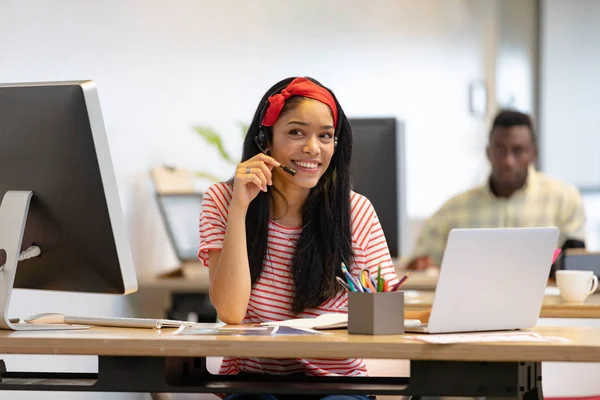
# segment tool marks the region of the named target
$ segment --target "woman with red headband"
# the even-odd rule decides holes
[[[274,85],[262,98],[244,141],[242,160],[231,180],[211,186],[204,195],[200,224],[199,258],[209,267],[211,300],[223,322],[230,324],[256,324],[293,318],[314,317],[324,313],[347,312],[347,293],[335,278],[342,277],[342,262],[356,277],[362,268],[368,268],[374,275],[381,264],[383,276],[390,286],[398,281],[381,226],[373,207],[366,197],[351,191],[349,170],[352,147],[352,132],[349,122],[333,93],[315,80],[308,78],[288,78]],[[367,373],[364,361],[359,359],[280,359],[224,358],[220,374],[303,374],[317,376],[363,376]],[[369,396],[328,396],[327,399],[367,399]],[[225,399],[243,399],[245,395],[231,395]],[[286,397],[265,395],[263,399],[282,399]],[[321,397],[303,396],[304,400]]]

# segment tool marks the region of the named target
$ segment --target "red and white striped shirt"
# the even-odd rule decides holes
[[[261,275],[252,287],[248,307],[243,323],[252,324],[296,318],[313,317],[326,313],[347,312],[347,294],[343,291],[316,308],[304,311],[297,315],[292,312],[291,307],[294,286],[291,263],[297,241],[301,232],[301,228],[290,228],[269,220],[267,253]],[[354,264],[349,267],[353,275],[357,277],[361,268],[368,268],[372,275],[377,274],[377,268],[381,264],[383,277],[390,286],[398,281],[383,231],[372,204],[367,198],[352,191],[351,204],[352,244],[355,255]],[[254,373],[279,374],[302,373],[315,376],[366,376],[366,365],[362,359],[273,359],[251,358],[224,358],[219,374],[236,374],[240,371]],[[198,254],[204,265],[208,267],[208,250],[221,250],[227,226],[228,208],[232,197],[233,187],[226,183],[217,183],[209,188],[204,195],[200,220],[200,242]]]

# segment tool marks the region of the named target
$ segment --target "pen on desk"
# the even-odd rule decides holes
[[[355,281],[355,287],[356,285],[358,289],[357,290],[361,292],[369,292],[369,291],[365,289],[364,285],[362,283],[360,275],[356,277],[354,277],[348,270],[348,274],[353,280],[354,283]]]
[[[410,276],[410,272],[408,272],[402,277],[396,285],[394,285],[390,291],[397,291],[401,286]]]
[[[373,289],[376,293],[377,284],[374,278],[369,274],[369,278],[373,287]]]
[[[365,292],[370,293],[372,293],[372,291],[368,285],[367,283],[368,279],[369,278],[366,278],[361,269],[361,271],[358,276],[358,280],[359,282],[362,286]]]
[[[366,269],[362,269],[360,273],[360,278],[365,282],[362,282],[364,287],[370,289],[370,292],[374,292],[373,293],[377,292],[376,286],[368,270]]]
[[[338,276],[336,279],[343,287],[349,291],[355,291],[351,289],[348,283]]]
[[[353,278],[348,269],[344,263],[342,263],[342,270],[349,284],[351,283],[358,292],[364,292],[364,290],[359,282]]]
[[[359,291],[358,290],[355,285],[355,283],[351,278],[350,280],[346,271],[342,272],[344,273],[345,279],[350,291],[355,292]]]
[[[381,264],[379,264],[378,269],[376,281],[377,283],[377,292],[382,292],[383,290],[383,280],[381,277]]]

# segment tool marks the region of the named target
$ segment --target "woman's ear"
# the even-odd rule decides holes
[[[273,146],[272,130],[271,133],[267,138],[266,145],[266,150],[265,148],[266,153],[270,155],[271,149]]]

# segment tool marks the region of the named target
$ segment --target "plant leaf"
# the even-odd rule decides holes
[[[238,125],[240,126],[242,137],[243,137],[247,134],[249,127],[249,125],[243,122],[239,121],[238,120]]]
[[[225,149],[222,142],[219,134],[209,127],[203,126],[194,126],[193,129],[211,145],[216,147],[219,153],[224,160],[234,165],[238,163],[229,155],[229,153]]]
[[[201,178],[207,179],[212,181],[215,183],[223,181],[222,179],[215,175],[209,172],[203,171],[197,171],[194,173],[196,177]]]

